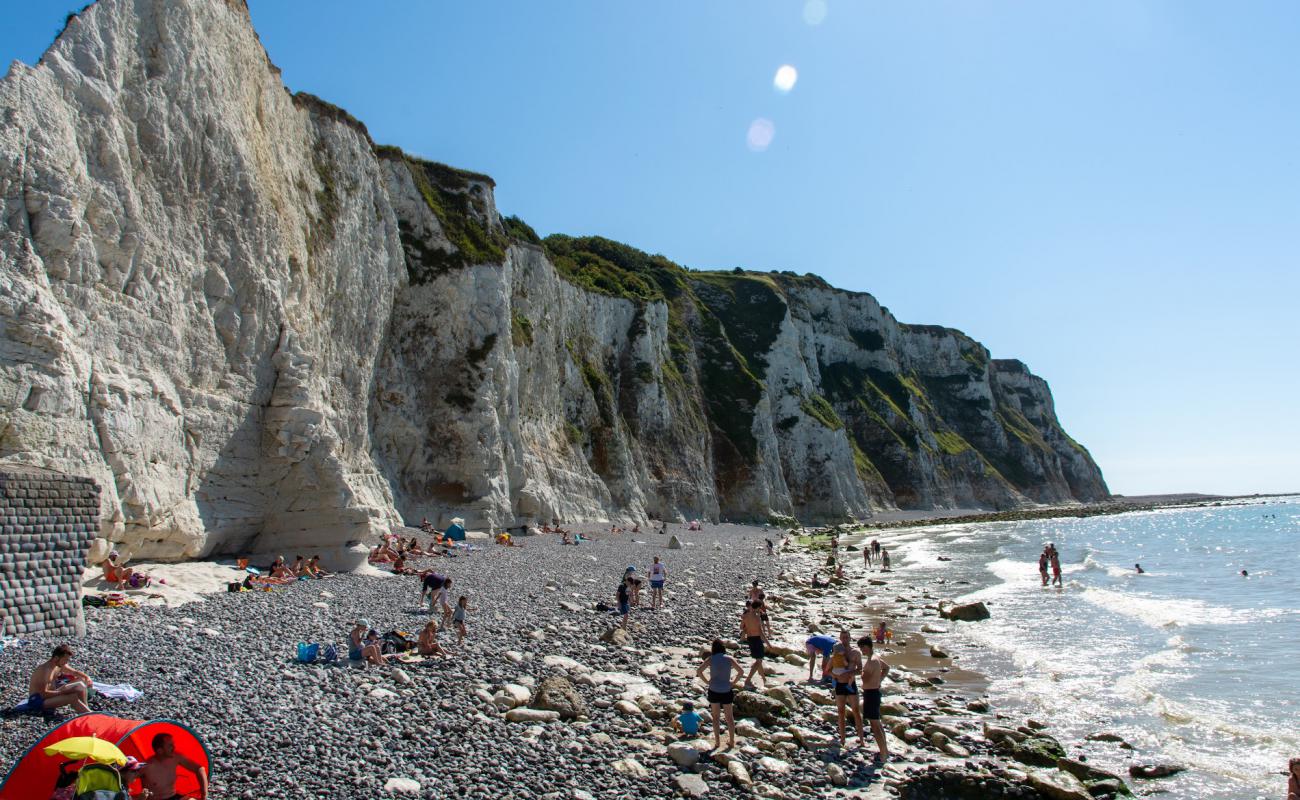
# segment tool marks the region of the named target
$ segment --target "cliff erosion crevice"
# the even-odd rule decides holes
[[[848,519],[895,507],[1009,506],[1103,499],[1107,488],[1092,458],[1058,424],[1048,386],[1019,362],[998,360],[958,330],[899,323],[869,295],[836,290],[817,277],[778,273],[696,271],[599,237],[537,236],[523,221],[498,215],[492,179],[376,145],[360,121],[317,97],[288,93],[240,4],[214,0],[101,0],[76,15],[36,66],[15,63],[0,83],[0,259],[0,459],[93,477],[103,488],[102,533],[138,555],[174,559],[237,551],[320,551],[342,560],[354,544],[403,519],[466,517],[475,525],[500,525],[528,519],[763,518]]]

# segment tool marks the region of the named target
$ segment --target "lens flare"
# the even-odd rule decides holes
[[[814,26],[821,24],[827,16],[827,5],[825,0],[806,0],[803,9],[803,19],[807,25]]]
[[[779,67],[775,74],[773,81],[774,88],[779,92],[783,94],[791,91],[797,82],[798,74],[796,68],[791,65],[786,64]]]
[[[750,123],[747,135],[747,144],[749,149],[754,152],[763,152],[770,146],[775,134],[775,127],[771,120],[764,118],[757,118]]]

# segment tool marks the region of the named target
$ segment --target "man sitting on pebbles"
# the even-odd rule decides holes
[[[68,666],[74,651],[67,645],[60,645],[54,648],[51,658],[39,666],[34,672],[29,685],[28,708],[33,711],[44,711],[70,704],[76,712],[83,713],[90,711],[87,700],[93,682],[88,675]]]

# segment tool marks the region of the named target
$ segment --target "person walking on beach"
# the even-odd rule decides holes
[[[81,714],[89,712],[88,695],[93,683],[89,676],[68,666],[74,652],[67,644],[60,644],[53,649],[51,658],[36,668],[29,683],[29,698],[26,705],[32,711],[44,711],[68,705]]]
[[[874,655],[872,639],[867,635],[859,639],[857,643],[863,662],[861,671],[862,683],[862,715],[869,725],[878,748],[877,760],[883,762],[889,757],[887,741],[881,720],[882,683],[889,670],[889,665],[882,659]]]
[[[846,744],[846,716],[852,715],[855,729],[862,747],[866,746],[862,722],[856,679],[862,667],[861,659],[857,651],[852,648],[850,631],[845,629],[840,632],[839,642],[834,646],[831,659],[831,673],[833,681],[833,690],[837,707],[837,719],[839,742],[842,749]]]
[[[765,543],[767,554],[770,558],[775,555],[774,547],[773,543],[771,539],[765,539]]]
[[[891,560],[888,551],[882,548],[880,552],[881,572],[887,572],[892,571],[891,566]]]
[[[863,548],[862,552],[865,569],[869,570],[872,566],[872,549],[868,546]]]
[[[1052,585],[1060,587],[1063,586],[1062,579],[1062,572],[1059,557],[1059,553],[1053,548],[1050,556],[1050,560],[1053,579],[1052,580]]]
[[[656,611],[662,606],[663,600],[663,590],[666,579],[666,569],[661,562],[659,557],[655,555],[650,571],[649,577],[651,590],[652,610]]]
[[[750,654],[754,661],[746,678],[744,686],[748,690],[754,690],[753,678],[756,673],[762,676],[763,661],[765,657],[765,644],[763,624],[760,613],[753,602],[747,601],[741,620],[741,632],[749,648]]]
[[[457,647],[461,646],[467,633],[466,615],[468,612],[476,610],[468,605],[468,598],[462,594],[458,599],[457,604],[452,616],[452,621],[457,633]]]
[[[1049,552],[1046,546],[1040,554],[1038,561],[1038,566],[1040,574],[1042,586],[1047,587],[1049,580]]]
[[[882,548],[878,540],[873,539],[870,545],[874,557],[878,560]]]
[[[728,749],[735,747],[734,698],[734,682],[744,675],[744,670],[737,660],[726,653],[725,646],[720,638],[712,641],[710,656],[697,668],[696,675],[697,679],[702,679],[705,669],[709,670],[707,698],[712,712],[714,749],[720,749],[720,738],[724,714],[728,733]]]
[[[752,602],[760,600],[763,596],[759,580],[756,579],[752,581],[750,589],[748,591],[748,601]]]
[[[616,597],[618,612],[621,618],[621,625],[625,630],[628,625],[628,619],[630,612],[630,603],[628,585],[628,580],[625,579],[619,582],[617,589]]]

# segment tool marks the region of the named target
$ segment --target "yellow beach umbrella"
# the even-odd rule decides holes
[[[61,755],[73,759],[89,759],[105,764],[125,765],[127,760],[125,754],[115,745],[110,742],[93,737],[72,737],[58,742],[43,749],[46,755]]]

